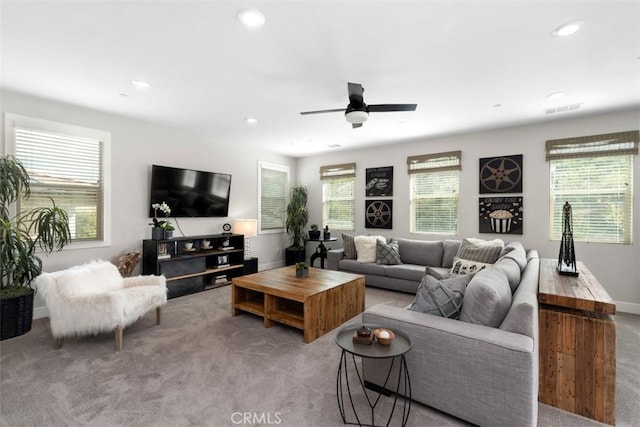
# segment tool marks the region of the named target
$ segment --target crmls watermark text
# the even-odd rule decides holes
[[[234,424],[245,424],[250,425],[254,424],[269,425],[278,425],[282,423],[281,414],[280,412],[271,413],[269,412],[264,412],[260,413],[256,412],[233,412],[231,415],[231,422]]]

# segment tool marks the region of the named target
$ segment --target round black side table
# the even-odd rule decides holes
[[[409,373],[406,362],[405,355],[412,347],[411,339],[401,331],[380,325],[365,325],[373,330],[377,328],[391,329],[394,333],[395,337],[389,346],[380,345],[375,339],[371,345],[353,343],[353,337],[360,325],[351,325],[340,330],[336,337],[336,342],[342,351],[337,377],[337,395],[338,405],[344,424],[375,426],[375,409],[385,391],[390,391],[393,395],[393,405],[387,421],[384,425],[388,426],[393,418],[397,402],[399,398],[403,400],[402,417],[402,426],[406,426],[411,408],[411,389]],[[356,358],[390,359],[389,368],[386,374],[384,384],[376,390],[367,390],[364,379],[364,372],[358,368]],[[352,387],[357,389],[358,385],[350,383],[348,368],[350,358],[357,375],[359,386],[363,393],[370,409],[371,423],[363,423],[354,403],[352,392]],[[392,372],[397,362],[399,364],[395,390],[388,390],[387,385],[390,381]],[[345,397],[347,397],[356,420],[356,422],[348,421],[345,411]]]
[[[308,239],[307,242],[320,242],[314,254],[311,255],[310,260],[310,266],[313,267],[313,264],[316,258],[320,258],[321,268],[324,269],[324,264],[327,257],[327,251],[328,247],[324,246],[323,242],[330,242],[337,241],[337,238],[330,238],[328,239],[321,238],[317,239]]]

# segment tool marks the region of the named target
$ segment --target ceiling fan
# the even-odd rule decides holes
[[[384,104],[368,105],[364,102],[363,95],[364,89],[361,84],[353,83],[348,83],[348,87],[349,103],[346,108],[332,109],[300,112],[301,115],[306,115],[333,112],[340,112],[344,111],[346,119],[355,128],[361,127],[363,122],[368,119],[369,112],[383,112],[406,111],[415,111],[417,104]]]

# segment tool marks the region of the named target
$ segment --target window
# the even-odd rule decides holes
[[[430,233],[453,234],[457,233],[457,214],[459,187],[459,172],[461,168],[461,151],[407,157],[408,172],[410,176],[411,233]]]
[[[633,180],[634,156],[638,154],[639,131],[624,132],[554,140],[546,141],[546,157],[550,167],[550,240],[561,240],[563,221],[562,213],[565,202],[569,202],[572,208],[572,233],[575,241],[632,244],[633,204]]]
[[[40,206],[50,204],[49,198],[53,199],[57,205],[66,210],[69,215],[72,244],[83,247],[109,245],[110,199],[108,168],[110,136],[107,132],[15,115],[6,114],[6,126],[9,133],[7,148],[23,163],[30,176],[31,196],[27,199],[20,199],[17,209],[21,212]]]
[[[355,230],[355,163],[326,166],[320,167],[320,175],[323,185],[323,225],[328,226],[330,230],[338,230],[351,231]]]
[[[286,209],[289,179],[289,167],[259,162],[259,218],[260,232],[281,232],[285,230]]]

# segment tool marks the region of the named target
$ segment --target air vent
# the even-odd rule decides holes
[[[549,114],[560,113],[576,110],[580,108],[581,104],[582,103],[575,103],[577,104],[572,104],[568,105],[560,106],[553,108],[549,108],[545,109],[545,114]]]

